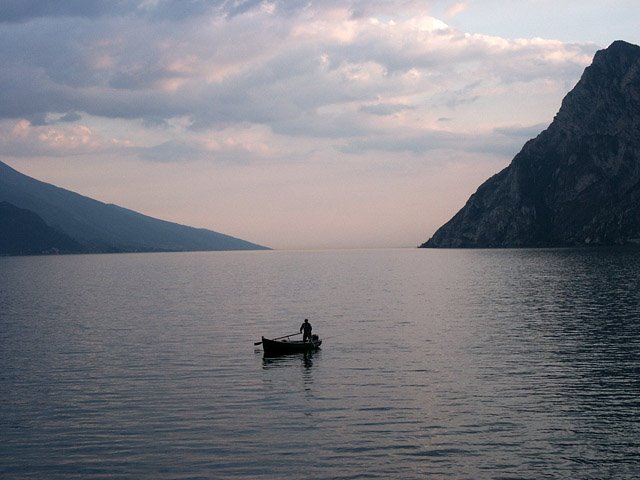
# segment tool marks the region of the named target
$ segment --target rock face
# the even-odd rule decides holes
[[[457,214],[420,247],[468,247],[529,247],[640,244],[640,47],[618,40],[609,47],[596,53],[592,65],[586,68],[580,81],[566,97],[551,125],[536,138],[527,142],[508,167],[482,184]]]

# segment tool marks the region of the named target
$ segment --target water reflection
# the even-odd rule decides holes
[[[498,410],[485,409],[477,418],[486,419],[506,411],[514,412],[514,430],[520,437],[525,424],[529,449],[540,448],[539,457],[547,455],[546,462],[557,462],[556,452],[561,452],[568,478],[581,476],[569,474],[578,472],[586,465],[610,471],[609,478],[622,478],[630,468],[629,446],[637,444],[640,421],[640,376],[640,324],[637,319],[640,303],[640,257],[637,252],[612,250],[561,250],[555,251],[478,252],[474,256],[474,281],[469,283],[465,297],[467,310],[474,313],[472,322],[466,323],[474,334],[469,338],[470,352],[466,365],[483,382],[476,385],[481,397],[489,397]],[[484,272],[497,269],[500,273],[489,279]]]
[[[283,367],[299,365],[301,364],[306,371],[313,367],[313,362],[314,356],[319,355],[320,351],[309,351],[309,352],[281,355],[271,355],[263,354],[263,368]]]
[[[320,350],[307,352],[274,356],[262,356],[262,367],[265,374],[263,380],[269,385],[268,392],[277,397],[295,395],[303,393],[306,398],[313,398],[314,394],[314,371],[317,367],[317,362],[321,357]],[[314,368],[314,361],[316,365]]]

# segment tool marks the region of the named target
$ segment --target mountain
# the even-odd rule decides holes
[[[24,255],[58,253],[78,253],[84,250],[82,246],[68,236],[48,226],[41,217],[31,211],[19,208],[7,202],[0,202],[0,255]]]
[[[618,40],[606,49],[597,52],[591,65],[587,67],[578,83],[564,99],[560,109],[550,126],[537,137],[527,142],[508,167],[482,184],[458,213],[420,247],[532,247],[640,244],[640,47]]]
[[[189,251],[232,250],[254,250],[267,248],[259,245],[209,230],[190,227],[157,219],[111,204],[104,203],[29,177],[0,162],[0,200],[35,213],[49,226],[66,235],[83,246],[84,251],[97,252]]]

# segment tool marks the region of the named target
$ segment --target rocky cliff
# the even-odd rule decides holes
[[[565,98],[559,111],[550,126],[537,137],[527,142],[508,167],[482,184],[457,214],[437,231],[422,247],[518,247],[640,244],[640,47],[617,40],[606,49],[597,52],[591,65],[586,68],[578,84]]]

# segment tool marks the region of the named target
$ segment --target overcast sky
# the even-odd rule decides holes
[[[23,173],[100,200],[160,218],[217,231],[276,248],[328,248],[417,246],[450,218],[485,179],[507,166],[522,145],[549,125],[565,94],[573,87],[597,50],[618,39],[640,44],[640,3],[635,0],[410,1],[406,0],[297,1],[217,0],[0,0],[0,159]]]

